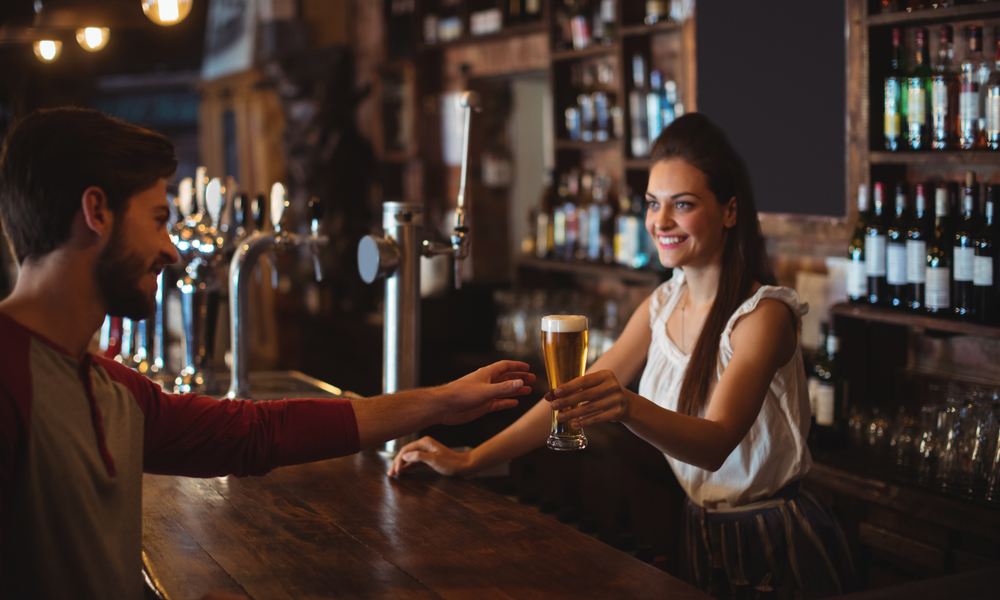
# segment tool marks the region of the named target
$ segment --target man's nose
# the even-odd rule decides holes
[[[166,242],[164,247],[165,251],[164,254],[169,258],[169,262],[166,264],[173,264],[179,261],[179,253],[177,249],[168,236],[167,235]]]

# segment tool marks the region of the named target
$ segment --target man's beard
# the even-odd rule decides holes
[[[116,317],[124,317],[136,320],[144,319],[154,314],[156,308],[155,297],[144,292],[141,287],[141,280],[151,273],[151,265],[146,265],[140,257],[131,255],[124,243],[124,229],[116,221],[107,246],[100,252],[95,267],[95,277],[99,293],[109,315]]]

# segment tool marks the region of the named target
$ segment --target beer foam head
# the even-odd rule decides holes
[[[588,322],[587,317],[578,315],[550,315],[542,318],[542,324],[541,329],[546,332],[561,333],[580,332],[588,330]]]

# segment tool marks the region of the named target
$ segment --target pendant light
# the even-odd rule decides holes
[[[44,63],[50,63],[56,60],[61,55],[63,44],[60,40],[38,40],[33,43],[33,49],[35,54],[40,61]]]
[[[171,26],[180,22],[186,18],[190,12],[193,0],[142,0],[142,7],[143,11],[148,18],[155,23],[162,26]]]
[[[76,30],[76,39],[80,46],[85,50],[91,52],[96,52],[102,49],[107,45],[110,33],[109,27],[86,27]]]

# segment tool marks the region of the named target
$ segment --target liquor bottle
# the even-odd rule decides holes
[[[661,21],[666,21],[669,17],[669,12],[670,4],[669,0],[647,0],[645,3],[645,16],[644,21],[646,25],[653,25]]]
[[[570,14],[570,22],[572,37],[572,46],[574,50],[581,50],[585,49],[591,45],[592,41],[590,25],[589,0],[574,0]]]
[[[962,319],[971,319],[975,317],[973,296],[974,278],[975,237],[978,232],[978,223],[975,192],[976,188],[973,173],[968,173],[966,186],[963,195],[962,210],[954,229],[952,257],[953,271],[953,285],[952,304],[953,314]]]
[[[873,197],[873,211],[866,230],[864,248],[868,294],[868,302],[876,306],[887,303],[886,262],[887,229],[883,212],[884,203],[883,196],[883,183],[875,183]]]
[[[547,259],[552,257],[554,250],[554,231],[553,214],[557,200],[556,192],[553,180],[553,173],[551,169],[546,169],[543,173],[543,192],[537,215],[536,228],[536,241],[535,245],[537,258]]]
[[[646,109],[648,136],[650,144],[654,144],[661,132],[663,127],[662,116],[662,93],[663,89],[661,75],[659,71],[655,70],[651,70],[649,75],[650,85],[646,94]]]
[[[817,402],[819,394],[818,388],[822,381],[821,373],[822,367],[822,357],[825,357],[827,351],[826,348],[828,338],[829,326],[826,322],[820,324],[820,329],[817,346],[815,353],[809,358],[806,370],[807,376],[807,387],[810,403],[811,424],[815,427]]]
[[[631,201],[630,197],[631,191],[627,186],[623,186],[618,200],[619,204],[619,211],[616,221],[614,250],[616,263],[625,266],[630,266],[632,259],[631,250],[632,246],[629,237],[629,232],[631,228],[629,223],[631,208]]]
[[[981,48],[981,28],[974,26],[968,28],[969,42],[969,53],[962,62],[960,67],[959,102],[959,145],[964,149],[973,149],[979,147],[981,139],[980,122],[980,88],[981,84],[980,73],[980,66],[984,61]]]
[[[1000,265],[997,260],[997,245],[995,241],[996,233],[993,225],[994,213],[996,204],[1000,199],[1000,186],[989,186],[985,206],[985,214],[986,224],[976,237],[974,244],[975,249],[974,266],[974,310],[976,319],[979,323],[992,325],[997,323],[1000,318],[1000,311],[998,307],[1000,300],[996,289],[997,275],[996,270]]]
[[[916,188],[914,205],[914,215],[910,223],[906,236],[907,266],[907,307],[912,310],[920,311],[924,309],[926,272],[927,240],[930,234],[926,216],[926,203],[925,188],[924,184],[918,184]]]
[[[908,258],[906,244],[910,215],[907,205],[907,198],[905,184],[897,184],[894,215],[887,230],[886,279],[888,287],[887,305],[897,308],[906,308],[908,299]]]
[[[532,22],[540,20],[542,12],[541,0],[523,0],[522,15],[522,21],[527,22]]]
[[[930,67],[928,51],[927,29],[918,29],[916,33],[916,42],[915,65],[907,80],[906,120],[907,124],[907,143],[914,150],[924,150],[930,146],[930,100],[928,91],[930,87],[930,79],[933,73]]]
[[[932,117],[931,146],[935,149],[947,149],[955,147],[957,140],[958,108],[958,80],[953,63],[954,50],[953,45],[953,31],[951,25],[942,25],[940,31],[940,38],[939,61],[931,78],[931,105]]]
[[[611,178],[609,174],[599,170],[594,178],[593,189],[593,205],[591,219],[591,237],[592,244],[589,250],[589,257],[591,261],[596,262],[612,263],[614,259],[613,243],[614,227],[614,208],[609,198],[611,183]]]
[[[862,183],[858,190],[858,219],[849,246],[847,278],[847,292],[849,300],[856,302],[867,302],[868,291],[866,275],[865,254],[865,236],[868,224],[869,214],[867,187]]]
[[[645,60],[641,54],[635,54],[632,60],[632,71],[634,88],[629,92],[629,108],[631,115],[631,149],[633,157],[644,157],[649,155],[650,147],[650,141],[648,137],[645,90]]]
[[[976,148],[985,148],[986,116],[986,107],[987,85],[994,69],[994,62],[986,57],[988,50],[985,43],[985,37],[983,27],[977,27],[979,34],[978,39],[980,51],[979,55],[973,70],[978,76],[979,86],[978,104],[979,126],[979,131]]]
[[[569,172],[568,179],[568,192],[567,201],[564,206],[565,218],[565,242],[563,260],[572,261],[575,259],[578,246],[580,241],[579,218],[577,207],[577,203],[579,198],[580,182],[580,173],[574,169]]]
[[[594,135],[594,140],[598,142],[603,142],[608,140],[610,136],[609,132],[610,128],[610,119],[609,104],[607,94],[603,92],[594,92],[591,96],[594,109],[595,128]]]
[[[572,28],[571,17],[574,0],[563,0],[560,6],[553,9],[555,22],[558,33],[555,39],[555,51],[565,51],[572,48]]]
[[[599,20],[601,24],[601,36],[598,38],[602,46],[612,46],[616,37],[616,5],[615,0],[600,0],[598,14],[595,16],[595,20]]]
[[[635,269],[643,269],[649,266],[652,256],[650,250],[654,243],[651,237],[646,232],[644,226],[644,205],[642,196],[635,195],[632,200],[631,211],[632,217],[629,222],[629,237],[632,244],[632,258],[631,267]]]
[[[667,80],[664,84],[664,101],[661,110],[663,127],[666,128],[674,121],[677,116],[675,107],[678,99],[677,92],[677,86],[674,80]]]
[[[903,136],[904,126],[903,118],[906,113],[906,96],[902,91],[906,83],[904,50],[901,44],[901,30],[894,28],[892,32],[893,54],[890,73],[885,79],[884,88],[884,126],[885,148],[892,151],[900,149]]]
[[[986,135],[986,146],[993,150],[1000,150],[1000,41],[998,39],[995,69],[991,73],[986,85],[985,101]]]
[[[833,445],[841,437],[843,405],[844,401],[844,387],[838,364],[839,338],[831,326],[827,332],[825,352],[821,352],[816,361],[815,375],[819,380],[815,387],[816,395],[816,415],[817,439],[827,445]]]
[[[925,308],[927,313],[942,316],[949,314],[951,303],[951,272],[952,260],[951,253],[952,239],[949,212],[949,193],[947,187],[937,187],[935,195],[935,222],[933,235],[929,241],[925,265]]]
[[[561,259],[564,258],[566,251],[566,240],[567,236],[566,225],[566,206],[569,202],[569,182],[568,174],[565,173],[560,176],[560,182],[558,190],[558,197],[553,212],[553,257]]]
[[[596,216],[593,203],[592,193],[594,177],[592,172],[584,171],[581,177],[579,191],[576,202],[578,227],[577,250],[575,256],[577,260],[584,261],[588,259],[592,246],[597,245],[597,240],[592,238],[593,229],[591,225],[592,217]]]

